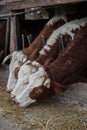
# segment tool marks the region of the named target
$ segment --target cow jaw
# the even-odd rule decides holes
[[[49,89],[50,84],[50,80],[48,78],[45,83],[44,79],[45,80],[46,73],[43,67],[41,65],[38,70],[29,77],[29,83],[25,90],[20,94],[21,95],[16,96],[16,100],[19,104],[19,106],[24,107],[30,105],[30,104],[35,102],[38,100],[34,99],[31,99],[30,94],[33,90],[34,89],[39,87],[40,85],[42,88],[43,84],[48,86],[44,86],[47,87]]]

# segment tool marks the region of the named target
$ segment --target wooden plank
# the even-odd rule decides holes
[[[3,0],[4,2],[5,3],[16,2],[22,1],[20,0]]]
[[[16,30],[16,16],[12,17],[10,19],[10,53],[15,52],[13,51],[17,50],[17,43]]]
[[[15,1],[13,2],[8,3],[10,2],[8,2],[4,5],[3,6],[7,8],[9,10],[16,10],[28,8],[33,7],[42,7],[51,6],[60,5],[73,3],[86,2],[87,0],[28,0],[22,1],[24,0],[20,1],[20,0],[16,2]]]

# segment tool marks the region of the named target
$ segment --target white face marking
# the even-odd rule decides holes
[[[51,81],[49,77],[44,83],[43,85],[47,87],[48,88],[50,88],[50,83]]]
[[[45,77],[45,71],[43,67],[41,67],[43,66],[39,67],[39,69],[29,77],[29,84],[28,85],[20,95],[16,96],[16,100],[19,104],[19,106],[24,107],[30,105],[30,104],[35,102],[36,100],[30,98],[29,95],[33,89],[42,85],[44,81]],[[48,79],[45,83],[45,86],[46,84],[49,89]]]
[[[12,57],[11,62],[9,66],[9,71],[10,73],[9,74],[7,86],[7,90],[9,91],[13,90],[17,82],[17,79],[15,77],[15,73],[14,75],[15,68],[20,67],[20,62],[24,62],[23,63],[27,60],[27,57],[21,52],[23,51],[16,52],[18,51],[16,51],[12,53]]]
[[[21,66],[18,74],[18,79],[17,83],[15,87],[11,93],[11,97],[17,96],[26,88],[29,83],[29,78],[31,74],[37,71],[37,68],[33,65],[29,62],[31,61],[27,61],[22,67]]]
[[[56,22],[61,19],[63,19],[66,23],[67,21],[67,20],[66,16],[62,14],[62,15],[55,16],[51,19],[48,21],[47,25],[50,26],[51,24],[51,26]]]

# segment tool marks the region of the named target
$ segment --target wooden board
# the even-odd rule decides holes
[[[8,9],[9,10],[15,10],[28,8],[33,7],[40,7],[53,6],[66,4],[77,3],[82,2],[86,2],[87,0],[24,0],[26,1],[22,0],[8,0],[10,1],[6,0],[8,1],[4,1],[3,7]]]

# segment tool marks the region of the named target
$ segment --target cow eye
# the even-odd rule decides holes
[[[18,61],[18,63],[21,67],[23,64],[23,62],[22,61]]]
[[[25,84],[29,84],[29,82],[25,82],[24,84],[27,85]]]

